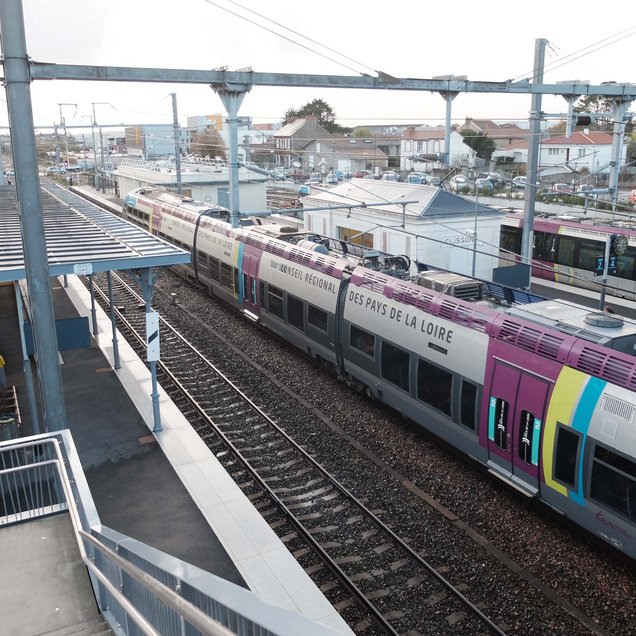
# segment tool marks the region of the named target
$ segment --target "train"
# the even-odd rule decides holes
[[[607,239],[612,235],[624,237],[621,253],[615,253],[615,268],[608,274],[606,290],[608,294],[636,301],[636,220],[619,218],[613,221],[609,218],[593,217],[583,213],[557,214],[535,214],[533,227],[532,276],[537,278],[600,292],[600,280],[597,269],[598,257],[604,256]],[[502,222],[500,240],[502,266],[512,264],[510,254],[520,254],[524,213],[509,209]]]
[[[124,199],[123,217],[171,243],[191,251],[192,260],[181,272],[254,322],[283,338],[355,389],[401,413],[474,460],[517,491],[542,502],[632,558],[636,557],[636,328],[618,316],[595,312],[571,303],[535,298],[509,298],[492,292],[482,282],[453,273],[413,267],[406,257],[391,255],[302,231],[299,227],[262,219],[245,219],[233,229],[226,209],[201,203],[150,186],[130,192]]]

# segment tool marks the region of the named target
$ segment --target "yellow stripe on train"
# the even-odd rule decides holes
[[[576,405],[585,387],[588,376],[582,372],[564,366],[558,377],[551,397],[543,433],[542,454],[542,463],[544,480],[547,485],[563,495],[567,495],[567,489],[552,478],[557,422],[571,427]]]

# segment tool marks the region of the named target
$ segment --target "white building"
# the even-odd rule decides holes
[[[612,156],[613,134],[608,132],[584,130],[575,132],[569,137],[562,136],[542,139],[539,148],[539,170],[565,164],[575,171],[579,172],[584,169],[592,173],[609,173]],[[509,158],[514,164],[522,164],[527,163],[528,151],[528,142],[519,142],[497,149],[493,154],[493,160],[503,157]],[[624,165],[626,161],[628,143],[629,139],[624,138],[620,158],[620,165]]]
[[[305,230],[326,236],[350,241],[391,254],[405,254],[412,260],[466,275],[492,280],[492,269],[498,266],[498,251],[501,221],[506,214],[495,209],[469,200],[436,187],[385,181],[350,179],[328,190],[320,191],[313,189],[311,194],[302,200],[305,208],[324,207],[324,210],[308,210],[305,214]],[[473,252],[473,238],[477,233],[477,251]]]
[[[181,167],[182,192],[185,197],[190,197],[198,201],[229,208],[230,173],[226,163],[202,159],[200,160],[182,160]],[[142,160],[124,159],[110,175],[118,182],[119,195],[124,197],[127,193],[138,188],[150,185],[160,186],[173,191],[177,191],[177,176],[174,162],[169,160],[152,162]],[[244,169],[239,169],[239,211],[244,212],[260,212],[267,210],[266,187],[266,176]]]
[[[438,167],[437,165],[446,153],[445,142],[445,130],[442,126],[434,128],[425,126],[411,127],[406,130],[400,144],[400,170],[404,171],[413,170],[425,170]],[[451,131],[448,164],[453,165],[460,165],[468,167],[474,167],[476,154],[474,150],[464,143],[462,135],[455,131]]]

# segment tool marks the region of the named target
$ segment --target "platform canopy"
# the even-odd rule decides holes
[[[83,199],[79,196],[56,184],[44,184],[41,189],[42,207],[50,275],[55,276],[67,274],[87,274],[100,272],[166,266],[190,262],[190,253],[171,244]],[[0,282],[20,280],[26,278],[19,210],[15,189],[11,187],[0,188]]]

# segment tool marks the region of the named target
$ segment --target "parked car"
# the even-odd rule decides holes
[[[632,189],[628,196],[628,200],[630,204],[635,205],[636,205],[636,189]]]
[[[383,171],[380,175],[380,180],[389,181],[393,181],[397,182],[401,180],[400,176],[397,172],[393,171]]]
[[[505,184],[509,180],[499,173],[495,172],[489,172],[487,178],[492,182],[494,186],[500,186]]]
[[[429,185],[435,186],[439,186],[441,182],[441,178],[428,175],[426,177],[426,183]]]
[[[574,194],[574,188],[572,185],[565,183],[556,183],[552,185],[552,191],[561,194]]]
[[[476,189],[480,191],[491,191],[494,189],[495,185],[490,178],[480,178],[475,180],[474,184]]]
[[[367,176],[370,176],[371,178],[375,178],[374,174],[370,171],[366,170],[358,170],[353,173],[353,177],[356,178],[367,178]]]
[[[316,185],[318,184],[322,184],[322,176],[319,172],[314,172],[310,174],[309,179],[309,183],[312,184]]]
[[[449,187],[451,191],[457,192],[464,189],[470,189],[473,184],[465,176],[460,174],[461,175],[456,175],[450,178],[449,183]]]
[[[422,172],[414,171],[409,174],[406,179],[408,183],[423,184],[427,183],[427,177],[426,173]]]
[[[326,175],[325,182],[325,183],[330,185],[334,185],[338,183],[338,178],[337,174],[333,171],[328,171],[330,172]]]
[[[50,175],[55,174],[66,174],[66,170],[64,167],[60,166],[52,166],[48,168],[47,167],[46,173]]]
[[[512,184],[513,188],[525,188],[526,186],[526,176],[517,176],[512,179]]]

